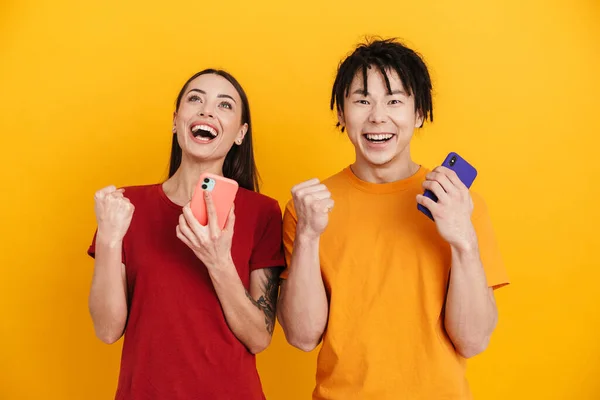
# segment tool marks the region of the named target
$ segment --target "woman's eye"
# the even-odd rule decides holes
[[[202,99],[197,95],[193,95],[189,97],[188,100],[192,102],[200,101]]]
[[[220,106],[227,109],[232,109],[232,105],[228,102],[223,102],[219,104],[221,105]]]

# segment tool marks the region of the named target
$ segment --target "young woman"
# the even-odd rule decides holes
[[[274,324],[280,269],[283,265],[281,212],[277,201],[258,193],[258,182],[252,146],[252,131],[248,99],[239,83],[225,71],[208,69],[196,74],[188,80],[178,95],[173,121],[173,139],[169,179],[160,184],[119,189],[112,186],[100,190],[94,195],[98,229],[88,253],[96,259],[89,301],[89,307],[97,336],[106,343],[114,343],[125,333],[119,381],[115,399],[264,399],[254,355],[269,346]],[[205,172],[221,175],[236,180],[240,187],[225,226],[221,231],[214,222],[214,203],[207,191],[205,196],[210,222],[207,226],[200,225],[191,212],[189,204],[200,175]]]

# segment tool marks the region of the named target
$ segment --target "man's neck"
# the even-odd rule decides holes
[[[352,172],[360,179],[367,182],[379,184],[395,182],[406,179],[414,175],[419,170],[420,166],[411,159],[409,154],[403,157],[400,155],[386,164],[380,165],[375,165],[364,160],[357,159],[351,166]]]

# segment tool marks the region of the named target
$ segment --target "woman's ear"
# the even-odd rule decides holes
[[[247,132],[248,128],[248,124],[246,123],[244,124],[243,124],[239,131],[237,136],[236,137],[235,142],[237,145],[241,145]]]

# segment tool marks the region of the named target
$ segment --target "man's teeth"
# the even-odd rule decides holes
[[[192,127],[192,133],[196,133],[201,130],[209,132],[213,137],[216,137],[217,135],[217,131],[213,128],[207,125],[196,125]]]
[[[391,134],[367,134],[366,136],[368,140],[380,141],[384,140],[388,140],[392,138],[394,136]]]

